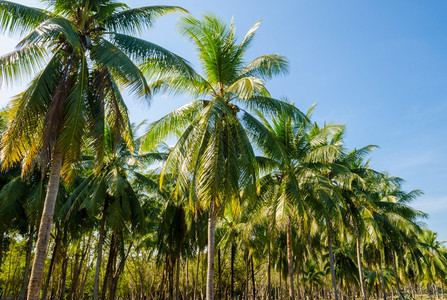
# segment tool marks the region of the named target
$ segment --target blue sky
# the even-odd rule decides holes
[[[259,19],[264,19],[248,54],[250,59],[262,54],[277,53],[285,55],[290,61],[290,75],[270,81],[268,87],[274,97],[287,97],[303,110],[307,110],[312,103],[317,102],[318,106],[314,114],[314,121],[347,124],[346,144],[351,148],[372,144],[380,146],[371,157],[372,167],[406,179],[406,190],[421,189],[425,194],[412,204],[431,215],[426,222],[430,228],[438,232],[440,240],[447,240],[447,172],[447,159],[446,119],[447,111],[447,20],[445,16],[447,5],[445,1],[372,0],[368,1],[348,0],[333,1],[311,0],[284,0],[280,1],[240,0],[212,1],[201,0],[163,1],[126,1],[131,7],[160,4],[181,5],[197,17],[206,12],[212,12],[229,21],[233,17],[240,37]],[[144,33],[142,37],[159,44],[184,57],[197,66],[192,45],[177,33],[176,25],[179,14],[162,17],[153,28]],[[150,107],[141,104],[131,97],[127,97],[132,120],[137,123],[145,119],[153,121],[186,102],[186,98],[179,97],[155,96]],[[24,86],[19,84],[13,88],[0,88],[0,106],[6,105],[10,97]],[[4,36],[0,38],[0,55],[12,50],[18,39]],[[27,5],[39,6],[40,2],[33,0],[18,1]]]

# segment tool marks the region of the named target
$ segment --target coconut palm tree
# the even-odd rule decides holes
[[[292,225],[292,214],[297,220],[303,213],[303,194],[300,185],[300,179],[296,175],[296,169],[303,161],[309,146],[306,135],[309,123],[308,118],[312,109],[310,109],[306,117],[299,120],[294,120],[293,116],[285,115],[272,116],[272,125],[262,113],[257,114],[262,121],[264,126],[268,131],[264,133],[262,138],[257,140],[257,142],[266,156],[260,163],[268,164],[272,169],[272,181],[269,182],[276,186],[273,198],[275,200],[272,204],[272,210],[275,216],[274,220],[280,224],[286,226],[288,267],[289,295],[290,299],[295,299],[293,272]]]
[[[127,110],[118,86],[125,86],[138,97],[150,98],[150,88],[136,64],[148,58],[160,59],[179,68],[187,68],[187,64],[177,56],[159,46],[135,37],[142,30],[150,26],[156,18],[164,14],[185,10],[174,6],[149,6],[131,10],[127,5],[110,0],[91,1],[87,0],[72,1],[60,0],[48,0],[48,11],[7,1],[0,1],[0,24],[1,30],[24,35],[16,50],[1,57],[0,81],[9,85],[19,80],[33,78],[27,89],[12,100],[9,111],[10,121],[2,139],[1,157],[4,169],[21,161],[24,173],[28,171],[39,156],[43,166],[50,165],[50,177],[39,232],[28,295],[29,299],[38,299],[59,181],[62,174],[67,180],[73,179],[82,146],[87,133],[93,134],[98,168],[101,164],[104,152],[103,124],[106,117],[130,144]]]
[[[357,175],[357,179],[352,182],[350,189],[345,189],[342,191],[342,195],[347,207],[347,214],[344,220],[347,224],[348,231],[353,234],[355,240],[357,261],[357,265],[359,276],[360,287],[362,295],[365,300],[367,299],[366,289],[364,285],[361,250],[362,244],[362,239],[366,238],[368,230],[366,227],[365,223],[377,210],[370,192],[365,183],[368,176],[371,177],[371,174],[375,174],[375,171],[370,168],[368,162],[365,162],[365,156],[369,154],[376,146],[370,145],[359,149],[355,149],[342,158],[341,164],[348,168],[352,173]]]
[[[69,219],[74,210],[85,210],[90,217],[94,218],[99,215],[100,217],[99,238],[97,250],[97,258],[93,294],[93,298],[97,300],[99,288],[99,280],[102,258],[103,245],[107,232],[107,226],[112,232],[112,240],[120,243],[126,232],[131,232],[135,234],[142,229],[144,218],[138,193],[134,187],[133,179],[143,181],[142,184],[148,184],[157,185],[148,178],[137,172],[145,167],[145,163],[149,158],[149,154],[139,156],[133,153],[128,149],[127,144],[117,139],[117,133],[106,126],[104,160],[101,171],[95,172],[88,168],[92,165],[93,156],[86,156],[84,162],[86,166],[88,175],[73,192],[63,208],[64,217]],[[116,289],[116,277],[112,281],[110,292],[113,296]],[[164,159],[162,154],[154,155],[150,158],[154,157]]]
[[[191,205],[208,209],[208,258],[206,299],[213,299],[214,249],[215,223],[225,201],[241,200],[241,195],[255,195],[258,183],[257,164],[251,142],[247,134],[248,129],[256,131],[260,123],[250,114],[250,110],[274,111],[296,115],[301,112],[288,103],[270,97],[263,80],[287,72],[287,63],[284,57],[275,54],[261,56],[245,64],[245,55],[259,25],[259,22],[254,25],[239,44],[237,44],[234,24],[229,26],[214,15],[209,14],[200,19],[192,17],[182,17],[180,24],[180,32],[194,42],[202,65],[203,75],[186,73],[174,67],[166,74],[159,71],[164,66],[158,62],[148,61],[143,68],[148,78],[154,81],[150,86],[152,90],[186,93],[197,99],[171,113],[150,125],[144,137],[143,149],[149,149],[165,137],[180,135],[179,139],[168,158],[162,174],[161,186],[163,182],[163,174],[168,173],[173,175],[176,183],[175,192],[176,198],[183,194],[188,194]]]

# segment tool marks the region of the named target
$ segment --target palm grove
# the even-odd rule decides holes
[[[0,0],[0,25],[3,32],[21,36],[15,51],[0,57],[0,75],[3,86],[26,82],[27,88],[12,99],[1,115],[0,232],[0,293],[2,298],[33,299],[117,299],[235,299],[281,299],[379,297],[414,297],[422,293],[443,298],[447,271],[447,250],[421,222],[426,215],[408,205],[422,192],[402,190],[402,179],[372,169],[366,158],[376,146],[347,150],[343,143],[344,126],[312,122],[312,106],[305,114],[287,99],[277,99],[269,93],[265,82],[273,77],[287,74],[287,58],[270,53],[250,60],[245,56],[258,28],[258,22],[242,37],[237,38],[234,26],[211,14],[196,18],[177,6],[148,6],[135,8],[110,0],[45,0],[45,10]],[[179,22],[179,32],[195,46],[201,68],[198,72],[183,58],[155,44],[137,37],[159,17],[169,13],[184,13]],[[145,103],[156,93],[187,95],[192,101],[148,125],[140,137],[135,136],[138,128],[131,124],[122,93],[124,89]]]

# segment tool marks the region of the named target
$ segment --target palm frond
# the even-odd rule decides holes
[[[253,60],[249,63],[239,72],[238,77],[248,77],[252,76],[257,77],[263,79],[269,79],[277,75],[284,75],[288,73],[288,63],[287,59],[283,56],[275,54],[261,56]]]
[[[50,17],[50,15],[42,9],[30,7],[13,2],[1,0],[0,3],[0,30],[4,32],[9,32],[13,34],[17,33],[21,35],[26,32],[32,30],[36,27],[42,22]]]
[[[189,11],[177,6],[146,6],[144,7],[136,8],[123,10],[123,11],[114,13],[100,22],[109,30],[114,31],[120,33],[128,33],[132,34],[139,33],[144,29],[152,26],[154,21],[159,17],[171,13],[179,12],[186,13]]]
[[[150,124],[146,130],[146,132],[141,138],[141,151],[149,151],[151,150],[162,141],[167,138],[178,137],[189,124],[197,115],[204,106],[198,101],[193,101],[173,111],[159,120]]]
[[[116,79],[130,89],[130,92],[134,93],[138,96],[148,99],[150,98],[151,94],[149,87],[142,73],[139,69],[125,53],[113,44],[101,38],[98,43],[91,48],[91,57],[98,65],[106,67],[111,71]]]
[[[7,85],[14,85],[18,81],[19,83],[25,81],[32,76],[43,67],[44,60],[47,54],[46,49],[36,45],[29,45],[18,49],[0,57],[0,79],[1,77],[0,86],[3,82]]]
[[[23,46],[31,44],[35,44],[59,41],[60,38],[67,42],[75,51],[83,51],[83,46],[80,35],[79,31],[74,23],[73,23],[67,19],[59,17],[55,17],[46,20],[41,23],[32,31],[24,38],[19,42],[18,46]]]

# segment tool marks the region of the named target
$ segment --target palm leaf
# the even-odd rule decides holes
[[[13,34],[15,33],[22,34],[33,29],[49,17],[48,13],[40,9],[26,6],[14,2],[6,1],[1,0],[0,3],[0,27],[3,32],[7,31]]]
[[[149,87],[142,73],[127,55],[121,50],[111,43],[101,38],[100,40],[91,50],[91,57],[101,66],[107,67],[113,74],[116,79],[130,89],[130,91],[149,100],[151,93]]]
[[[140,33],[144,29],[150,27],[157,18],[166,14],[176,12],[180,12],[187,13],[186,9],[176,6],[146,6],[138,8],[131,9],[127,9],[120,12],[117,12],[111,15],[106,18],[101,22],[107,29],[121,33]]]
[[[0,84],[5,83],[8,85],[14,85],[18,79],[19,83],[26,80],[31,76],[35,75],[36,72],[40,70],[43,65],[44,59],[47,53],[45,49],[39,46],[35,45],[30,45],[18,49],[0,57],[0,77],[1,79]]]

